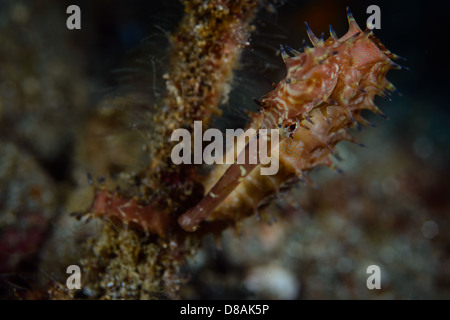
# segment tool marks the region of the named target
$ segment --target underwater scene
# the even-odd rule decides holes
[[[173,0],[164,1],[82,0],[0,0],[0,300],[101,300],[105,299],[212,300],[363,300],[450,299],[450,112],[448,108],[449,61],[445,44],[448,17],[442,2],[419,1]]]

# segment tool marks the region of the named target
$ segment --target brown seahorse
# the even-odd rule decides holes
[[[371,125],[361,115],[361,111],[365,109],[384,116],[373,101],[375,95],[386,96],[386,90],[394,91],[395,87],[385,79],[389,69],[402,69],[394,60],[400,58],[388,50],[373,34],[371,30],[362,31],[347,8],[349,31],[339,39],[330,25],[330,38],[323,40],[316,37],[306,23],[308,35],[314,47],[300,52],[291,48],[281,46],[281,54],[287,70],[287,76],[274,86],[273,90],[259,100],[260,112],[251,116],[250,128],[278,130],[281,138],[279,144],[273,143],[270,147],[272,156],[279,155],[280,167],[278,173],[272,176],[264,176],[254,169],[262,163],[233,164],[228,167],[218,166],[204,183],[206,190],[210,190],[196,206],[180,216],[178,220],[181,227],[188,231],[196,231],[202,221],[225,221],[231,224],[253,213],[267,197],[277,192],[283,185],[297,177],[305,181],[305,172],[319,165],[325,165],[335,168],[329,154],[335,153],[335,146],[340,140],[356,141],[349,132],[349,128],[359,125]],[[249,152],[250,141],[241,152],[245,154]],[[261,139],[258,133],[253,139]]]

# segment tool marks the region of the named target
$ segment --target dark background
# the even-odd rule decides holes
[[[32,288],[36,278],[42,276],[39,265],[44,256],[40,253],[55,233],[55,222],[67,213],[72,192],[80,182],[78,167],[89,168],[90,164],[78,158],[82,132],[104,98],[129,90],[129,85],[162,93],[164,89],[159,80],[164,71],[168,45],[167,34],[174,31],[183,13],[183,6],[176,1],[48,1],[0,1],[0,142],[0,295],[11,297],[11,288],[23,290]],[[375,34],[389,50],[407,59],[399,62],[410,70],[390,71],[387,78],[395,84],[400,93],[393,93],[392,101],[377,99],[376,103],[391,119],[387,121],[373,115],[367,115],[378,127],[366,136],[369,149],[356,152],[357,166],[347,168],[348,177],[320,181],[336,190],[347,190],[351,184],[365,196],[368,192],[363,188],[379,177],[397,172],[401,192],[393,198],[377,198],[369,203],[379,202],[375,211],[401,217],[387,230],[381,228],[387,221],[364,216],[362,224],[370,222],[381,230],[379,234],[403,240],[414,253],[414,240],[423,237],[419,230],[424,221],[434,220],[439,226],[439,236],[428,241],[426,249],[417,249],[419,265],[432,259],[433,267],[422,271],[430,276],[422,293],[419,281],[421,266],[411,269],[399,267],[397,288],[391,284],[390,294],[382,298],[422,298],[449,297],[450,248],[448,215],[450,208],[448,199],[450,175],[449,158],[449,99],[448,8],[442,1],[270,1],[255,20],[257,31],[252,35],[250,47],[244,52],[229,103],[223,106],[225,117],[215,119],[214,124],[221,128],[241,126],[245,123],[238,110],[253,107],[252,99],[270,91],[263,75],[277,81],[283,77],[284,67],[277,51],[281,43],[299,49],[307,37],[304,25],[305,20],[317,35],[328,34],[328,25],[332,24],[339,36],[347,31],[346,6],[350,8],[360,26],[364,26],[367,18],[366,7],[375,4],[381,8],[381,30],[375,30]],[[281,298],[277,296],[251,294],[236,283],[253,269],[252,263],[231,262],[232,250],[218,253],[206,246],[205,253],[211,260],[198,269],[193,268],[193,280],[185,297],[204,298]],[[333,291],[321,291],[305,280],[321,274],[312,266],[302,277],[302,291],[294,298],[359,298],[358,293],[340,295]],[[69,4],[78,4],[82,12],[82,30],[67,30],[65,26],[66,9]],[[326,195],[308,190],[304,194],[307,199],[299,204],[313,217],[320,216],[319,199],[328,199]],[[135,62],[154,58],[156,69]],[[317,227],[327,234],[327,228],[313,223],[310,228]],[[340,235],[329,235],[330,241],[339,241]],[[366,249],[376,254],[382,245]],[[328,206],[339,207],[338,198]],[[154,77],[158,78],[155,85],[148,81]],[[412,208],[406,204],[414,198]],[[353,196],[349,192],[341,198]],[[233,279],[222,283],[223,278]]]

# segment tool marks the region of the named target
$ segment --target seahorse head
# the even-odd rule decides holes
[[[348,108],[348,104],[362,93],[370,80],[370,85],[377,83],[375,77],[383,77],[390,68],[398,66],[391,59],[398,58],[383,46],[370,30],[362,31],[348,10],[349,31],[339,39],[330,25],[330,37],[326,40],[317,38],[306,23],[308,35],[314,48],[307,47],[302,53],[291,48],[281,46],[281,55],[286,67],[286,77],[278,83],[273,85],[273,90],[256,102],[260,105],[261,120],[261,129],[280,129],[280,137],[292,137],[300,126],[308,129],[306,121],[313,123],[308,115],[311,110],[323,104],[333,104]],[[379,90],[387,89],[394,90],[393,86],[388,83],[383,83]]]

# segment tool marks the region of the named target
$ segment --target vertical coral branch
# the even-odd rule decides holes
[[[236,66],[242,49],[246,46],[251,28],[250,24],[254,17],[257,9],[257,0],[238,1],[224,0],[209,1],[195,0],[185,2],[185,15],[179,26],[178,30],[171,36],[172,49],[169,69],[164,76],[166,83],[166,95],[162,104],[161,112],[155,115],[155,127],[154,144],[151,151],[152,161],[144,174],[146,185],[155,188],[164,193],[164,187],[168,176],[180,176],[181,167],[173,165],[170,159],[171,145],[167,143],[173,130],[180,128],[192,129],[194,120],[203,120],[203,126],[208,127],[212,115],[221,113],[218,107],[222,97],[228,93],[233,70]]]
[[[118,219],[126,224],[139,224],[146,232],[164,234],[171,225],[176,225],[176,214],[192,206],[196,196],[203,196],[202,192],[193,191],[198,184],[194,180],[195,168],[191,166],[174,165],[170,158],[172,146],[169,142],[172,133],[175,129],[184,128],[193,129],[194,121],[201,120],[204,126],[208,126],[212,115],[220,113],[219,106],[222,97],[227,94],[232,78],[232,71],[237,65],[241,51],[245,47],[252,28],[250,24],[254,17],[258,6],[255,0],[237,1],[185,1],[185,15],[176,32],[170,36],[172,45],[168,70],[163,76],[166,81],[166,92],[158,112],[153,116],[152,135],[150,150],[151,162],[147,168],[140,173],[140,194],[137,200],[118,193],[111,193],[106,190],[97,191],[90,213],[110,219]]]
[[[150,149],[151,164],[141,172],[137,181],[141,195],[134,190],[110,192],[103,186],[98,187],[89,212],[94,216],[102,217],[112,223],[106,223],[96,239],[92,238],[86,244],[89,252],[82,262],[85,274],[83,286],[96,298],[142,298],[157,297],[176,298],[178,289],[181,283],[179,269],[185,258],[194,252],[198,242],[193,238],[185,237],[186,233],[179,227],[176,220],[177,212],[189,208],[195,182],[192,175],[193,166],[178,166],[173,164],[170,157],[172,146],[169,142],[173,130],[180,128],[193,129],[194,120],[202,120],[204,126],[209,126],[211,115],[220,113],[219,106],[221,99],[227,94],[232,78],[232,71],[237,65],[241,51],[245,47],[252,28],[251,23],[256,13],[258,0],[233,1],[229,0],[204,1],[203,0],[184,1],[185,15],[178,28],[171,36],[171,49],[168,68],[163,77],[166,81],[166,92],[156,113],[152,114],[153,123],[148,125],[152,135]],[[53,298],[67,298],[67,292],[55,286],[48,291]],[[129,227],[138,224],[144,232]]]

